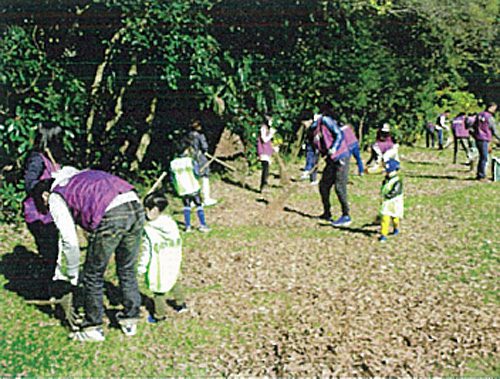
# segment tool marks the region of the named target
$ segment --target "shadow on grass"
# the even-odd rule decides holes
[[[260,193],[258,189],[253,188],[248,185],[247,183],[243,184],[241,182],[228,177],[222,177],[221,180],[226,183],[243,189],[256,193]]]
[[[13,251],[2,256],[0,263],[0,272],[8,282],[4,286],[5,289],[18,295],[26,301],[34,301],[34,306],[40,311],[54,317],[65,324],[65,318],[60,306],[47,305],[43,304],[36,304],[36,302],[43,302],[48,300],[52,297],[58,299],[71,290],[71,286],[68,282],[60,281],[52,281],[52,277],[53,273],[48,272],[46,263],[40,255],[29,250],[24,246],[18,245],[14,247]]]
[[[289,207],[284,207],[284,211],[289,213],[293,213],[305,218],[314,219],[318,219],[318,215],[314,215],[303,212]]]
[[[320,224],[321,227],[328,227],[339,230],[343,232],[346,232],[356,234],[362,234],[368,236],[370,236],[378,233],[378,231],[374,230],[363,229],[363,227],[358,228],[346,227],[333,227],[329,224]]]
[[[407,177],[416,178],[427,179],[448,180],[469,181],[474,179],[473,177],[465,178],[460,176],[450,175],[442,175],[422,174],[410,173],[406,173],[405,176]]]

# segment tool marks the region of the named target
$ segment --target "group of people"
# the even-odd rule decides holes
[[[305,133],[306,164],[301,179],[305,180],[309,178],[312,184],[318,184],[323,208],[323,213],[317,218],[329,221],[333,227],[348,227],[352,222],[349,205],[347,187],[349,175],[350,158],[354,155],[357,165],[358,173],[361,177],[365,173],[379,173],[386,172],[386,178],[382,185],[383,202],[380,211],[382,218],[381,232],[379,240],[384,243],[387,239],[390,220],[394,221],[394,229],[393,234],[399,234],[399,221],[404,212],[402,183],[397,173],[400,168],[398,150],[398,146],[394,141],[390,132],[390,125],[386,122],[378,131],[376,141],[371,147],[371,155],[365,170],[361,156],[359,143],[353,130],[352,125],[348,124],[341,125],[335,118],[333,108],[328,104],[324,104],[317,115],[306,115],[303,125]],[[272,144],[272,139],[275,133],[271,118],[266,118],[260,128],[257,143],[257,153],[262,166],[260,189],[261,193],[266,187],[271,157],[276,150]],[[332,219],[330,196],[333,187],[341,207],[341,216],[336,219]],[[319,156],[324,157],[326,163],[319,183],[317,179]]]
[[[119,177],[103,171],[90,169],[79,170],[71,166],[60,167],[58,162],[62,157],[62,128],[47,124],[39,128],[35,147],[27,159],[25,170],[26,199],[23,204],[25,219],[44,261],[44,268],[39,285],[44,289],[44,295],[50,297],[54,281],[70,282],[74,293],[82,293],[84,314],[70,336],[73,340],[90,341],[103,341],[103,298],[104,274],[113,253],[122,297],[123,311],[116,313],[116,320],[125,335],[132,336],[136,334],[140,313],[141,299],[136,271],[142,276],[153,295],[153,310],[147,320],[153,324],[166,318],[167,300],[177,313],[187,310],[182,288],[177,282],[182,258],[182,241],[177,224],[170,216],[162,213],[169,203],[163,193],[156,191],[148,194],[142,203],[132,184]],[[183,201],[186,233],[191,231],[190,215],[192,202],[196,206],[201,232],[209,232],[203,209],[203,202],[211,205],[217,202],[210,197],[208,163],[205,156],[208,146],[199,121],[192,122],[192,130],[182,143],[182,151],[170,164],[173,186]],[[88,243],[82,275],[80,275],[80,246],[77,231],[77,225],[88,233]],[[80,284],[83,291],[75,291]]]
[[[447,110],[439,115],[436,122],[428,122],[426,126],[426,148],[434,147],[436,132],[438,139],[438,149],[443,150],[453,143],[453,163],[457,163],[457,158],[459,145],[465,153],[467,160],[466,162],[472,169],[476,158],[478,156],[477,170],[476,179],[483,181],[487,179],[486,167],[487,167],[490,144],[494,136],[499,141],[500,137],[496,129],[494,115],[497,109],[497,104],[492,102],[487,105],[484,111],[477,113],[471,113],[459,112],[451,121],[451,125],[449,124],[451,111]],[[443,145],[443,134],[444,130],[451,131],[451,138]]]
[[[167,301],[177,311],[181,312],[187,309],[182,287],[178,283],[182,257],[182,240],[177,223],[164,212],[168,205],[165,195],[157,191],[150,192],[142,202],[133,185],[119,177],[103,171],[90,169],[80,170],[70,166],[61,167],[59,163],[63,156],[62,128],[47,124],[39,129],[34,149],[27,159],[25,173],[26,199],[23,204],[25,219],[45,263],[40,284],[45,287],[49,297],[53,280],[62,280],[82,289],[84,315],[71,335],[72,339],[86,341],[103,341],[103,298],[104,274],[113,253],[123,301],[123,310],[115,316],[124,334],[131,336],[136,334],[141,302],[137,274],[143,276],[153,296],[153,307],[147,321],[155,323],[165,319],[167,311]],[[348,198],[348,181],[351,155],[356,158],[358,175],[386,173],[381,185],[380,228],[379,241],[386,242],[389,234],[396,235],[400,233],[400,221],[404,213],[403,183],[398,174],[400,167],[398,146],[391,135],[390,125],[386,123],[378,130],[375,143],[371,147],[371,156],[365,167],[361,158],[359,143],[351,125],[338,123],[331,105],[324,104],[318,113],[305,122],[306,165],[302,179],[309,178],[313,184],[317,183],[319,157],[323,157],[326,162],[318,185],[323,211],[319,218],[330,222],[333,227],[346,227],[352,223]],[[192,232],[191,209],[195,207],[201,233],[210,232],[203,207],[217,203],[210,194],[208,145],[199,120],[191,122],[191,131],[181,142],[180,152],[170,163],[170,171],[173,188],[182,200],[185,232]],[[455,139],[467,148],[462,140],[473,134],[479,154],[478,179],[484,178],[489,144],[493,136],[498,138],[493,119],[497,104],[489,104],[486,110],[478,114],[473,121],[460,113],[453,121],[452,128]],[[277,151],[272,142],[276,133],[270,117],[265,117],[259,128],[257,151],[262,170],[259,190],[263,193],[267,189],[271,157]],[[77,225],[88,233],[88,244],[82,276],[80,272],[80,250],[77,232]],[[333,187],[341,208],[340,218],[332,219],[330,194]],[[443,127],[449,114],[445,112],[441,118]]]

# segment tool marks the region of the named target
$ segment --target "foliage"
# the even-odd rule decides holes
[[[76,165],[97,167],[123,174],[142,182],[139,171],[155,164],[164,169],[193,117],[199,117],[207,127],[211,143],[215,144],[222,128],[227,127],[242,137],[248,158],[254,158],[257,131],[265,113],[272,114],[277,128],[284,141],[283,152],[291,146],[304,111],[316,111],[322,102],[332,103],[340,120],[351,122],[366,135],[386,121],[396,126],[403,142],[412,143],[418,139],[423,124],[446,105],[456,110],[478,108],[482,102],[495,99],[488,95],[498,76],[497,18],[500,5],[494,0],[459,0],[452,4],[438,0],[362,1],[351,2],[338,0],[242,2],[237,0],[148,1],[126,0],[98,0],[75,2],[41,0],[33,4],[13,2],[1,6],[0,33],[0,123],[2,130],[0,145],[15,162],[20,175],[23,160],[33,141],[36,125],[50,119],[65,128],[69,162]]]

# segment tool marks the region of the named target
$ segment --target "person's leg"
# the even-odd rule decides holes
[[[42,267],[41,265],[39,274],[40,286],[39,286],[42,297],[48,297],[52,296],[50,292],[52,285],[52,279],[54,275],[58,256],[58,230],[54,223],[44,224],[40,221],[37,221],[32,223],[27,224],[29,230],[34,237],[38,252],[41,257]]]
[[[356,162],[357,162],[358,172],[359,175],[362,175],[364,171],[363,162],[361,156],[360,150],[359,143],[357,143],[353,146],[352,151],[352,153],[355,158]]]
[[[426,144],[426,148],[429,148],[430,146],[430,134],[431,134],[429,130],[427,128],[425,132]]]
[[[323,207],[323,213],[320,217],[326,219],[331,219],[330,202],[330,196],[331,188],[334,183],[335,175],[334,162],[328,158],[326,162],[327,162],[322,174],[322,176],[319,185],[319,190]]]
[[[182,198],[183,204],[183,214],[184,218],[185,230],[189,230],[191,227],[191,207],[190,205],[192,198],[191,196],[185,196]]]
[[[457,162],[458,144],[458,139],[454,134],[453,137],[453,164],[456,164]]]
[[[462,148],[465,153],[467,158],[467,163],[469,160],[470,156],[470,152],[468,146],[465,142],[465,138],[460,138],[459,140],[459,144],[460,142]]]
[[[443,131],[442,129],[438,129],[437,131],[438,137],[438,146],[439,150],[442,150],[443,148]]]
[[[154,303],[154,312],[153,316],[155,320],[162,320],[166,318],[167,312],[167,302],[166,304],[167,297],[165,293],[154,293],[153,299]]]
[[[84,266],[82,282],[83,282],[83,297],[85,316],[84,320],[82,324],[82,328],[97,326],[102,324],[103,308],[103,295],[104,275],[109,259],[123,236],[123,231],[116,230],[113,221],[105,217],[101,222],[98,229],[89,235],[88,245],[86,258]]]
[[[207,228],[204,210],[202,205],[201,200],[199,193],[198,193],[194,195],[193,194],[192,198],[197,208],[197,214],[200,225],[200,228],[206,229]]]
[[[486,168],[488,156],[488,143],[487,141],[483,141],[477,140],[476,142],[479,154],[479,160],[477,170],[477,179],[482,179],[486,178]]]
[[[381,218],[381,236],[386,237],[387,237],[389,233],[389,229],[390,225],[391,217],[387,215],[382,215]]]
[[[261,161],[261,165],[262,169],[260,187],[260,191],[261,193],[268,184],[269,168],[269,162],[267,161]]]
[[[336,194],[341,206],[342,216],[349,216],[350,211],[348,201],[347,188],[349,172],[349,163],[350,157],[347,157],[335,162],[334,182],[335,190]]]
[[[141,204],[137,202],[131,202],[116,208],[122,213],[114,217],[123,217],[126,222],[123,226],[123,237],[117,247],[115,252],[116,268],[122,294],[124,310],[122,318],[137,318],[140,314],[141,297],[139,291],[135,269],[140,247],[141,240],[145,219],[144,211]]]
[[[394,217],[393,219],[392,217],[393,223],[393,234],[395,235],[399,234],[400,222],[400,218],[398,217]]]

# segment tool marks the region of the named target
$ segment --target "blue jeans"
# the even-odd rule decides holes
[[[315,181],[317,177],[317,164],[319,156],[317,151],[309,144],[307,144],[306,147],[306,164],[304,170],[307,171],[311,171],[311,169],[316,168],[311,172],[310,173],[310,179],[311,181]]]
[[[479,160],[477,170],[477,179],[481,179],[486,177],[486,167],[488,159],[488,146],[489,142],[488,141],[476,140],[476,143],[479,154]]]
[[[364,168],[362,159],[360,154],[360,150],[359,143],[357,142],[348,147],[352,155],[354,156],[357,163],[358,170],[358,174],[360,174],[360,175],[364,172]]]
[[[438,146],[441,150],[443,147],[443,131],[444,130],[440,129],[435,130],[437,131],[438,139]]]
[[[124,309],[122,318],[135,318],[139,317],[141,301],[135,270],[145,218],[143,206],[138,202],[129,202],[111,209],[107,212],[95,231],[90,234],[88,248],[83,275],[83,283],[85,318],[82,327],[102,325],[104,274],[111,256],[115,251],[116,270],[118,275]]]

